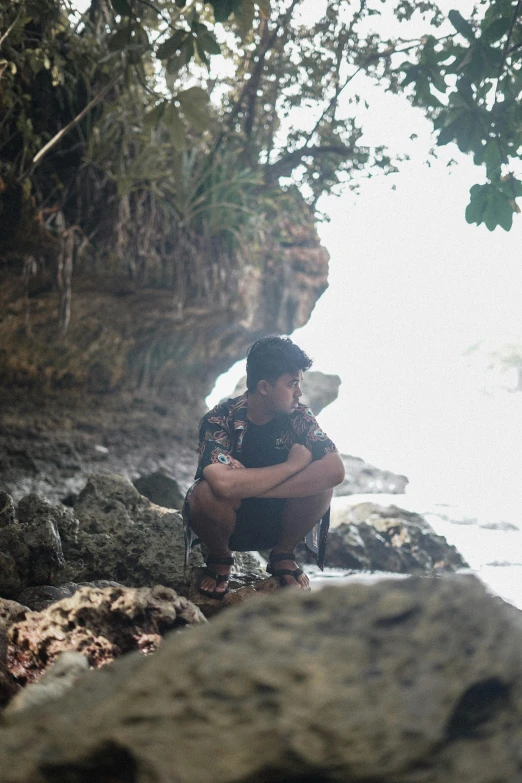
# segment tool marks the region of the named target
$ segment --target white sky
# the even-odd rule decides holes
[[[462,354],[468,347],[482,340],[500,345],[509,334],[522,334],[522,270],[521,247],[522,215],[516,216],[511,233],[468,225],[463,217],[471,185],[483,181],[483,172],[451,144],[429,168],[425,162],[432,141],[429,123],[401,97],[382,94],[369,85],[365,87],[374,107],[365,118],[363,143],[387,143],[391,149],[408,151],[412,157],[394,177],[376,177],[362,184],[359,196],[347,191],[340,197],[324,197],[319,207],[331,220],[319,227],[320,235],[331,255],[329,288],[318,303],[308,324],[291,337],[315,358],[314,369],[340,374],[342,381],[339,399],[320,416],[322,426],[345,452],[358,455],[379,466],[408,474],[414,488],[440,498],[474,498],[494,511],[497,506],[522,519],[522,395],[502,390],[510,378],[488,380],[484,365],[471,365]],[[212,404],[231,391],[245,368],[239,364],[221,381],[208,402]],[[448,170],[445,162],[453,156],[459,163]],[[418,140],[409,142],[410,133],[418,133]]]

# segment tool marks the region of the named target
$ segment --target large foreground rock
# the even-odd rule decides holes
[[[522,631],[519,612],[488,595],[473,577],[422,578],[327,589],[307,595],[286,591],[228,611],[210,625],[167,639],[153,657],[129,656],[85,678],[59,702],[10,719],[13,723],[0,729],[0,765],[3,783],[55,783],[92,780],[98,783],[265,783],[272,781],[379,783],[519,783],[522,779]]]
[[[327,565],[331,567],[401,573],[455,571],[469,566],[454,546],[449,544],[443,536],[438,535],[422,516],[393,505],[385,507],[372,503],[361,503],[333,513],[333,521],[336,526],[330,531],[327,544]]]

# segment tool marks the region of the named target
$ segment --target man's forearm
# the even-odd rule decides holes
[[[206,467],[202,474],[215,492],[221,497],[241,499],[248,497],[258,497],[279,484],[283,483],[296,472],[296,467],[287,462],[280,464],[262,468],[234,469],[224,465],[213,465]]]
[[[307,497],[330,489],[343,481],[344,477],[344,467],[338,453],[334,452],[326,455],[321,459],[313,462],[296,474],[257,497],[270,498],[282,498]]]

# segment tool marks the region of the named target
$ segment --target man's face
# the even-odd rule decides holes
[[[271,409],[274,414],[291,414],[297,407],[299,399],[302,395],[301,385],[303,377],[302,370],[295,373],[285,373],[278,378],[273,385],[268,383],[268,399]]]

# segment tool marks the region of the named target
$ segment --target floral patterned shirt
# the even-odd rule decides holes
[[[199,430],[198,463],[195,480],[202,478],[204,468],[211,464],[219,462],[227,465],[231,456],[241,462],[242,444],[249,423],[247,417],[247,392],[241,396],[227,401],[216,406],[201,419]],[[310,408],[300,404],[291,415],[280,417],[279,437],[276,442],[277,447],[288,454],[292,446],[297,443],[304,445],[311,451],[313,460],[320,459],[329,453],[337,451],[335,445],[320,428]]]

